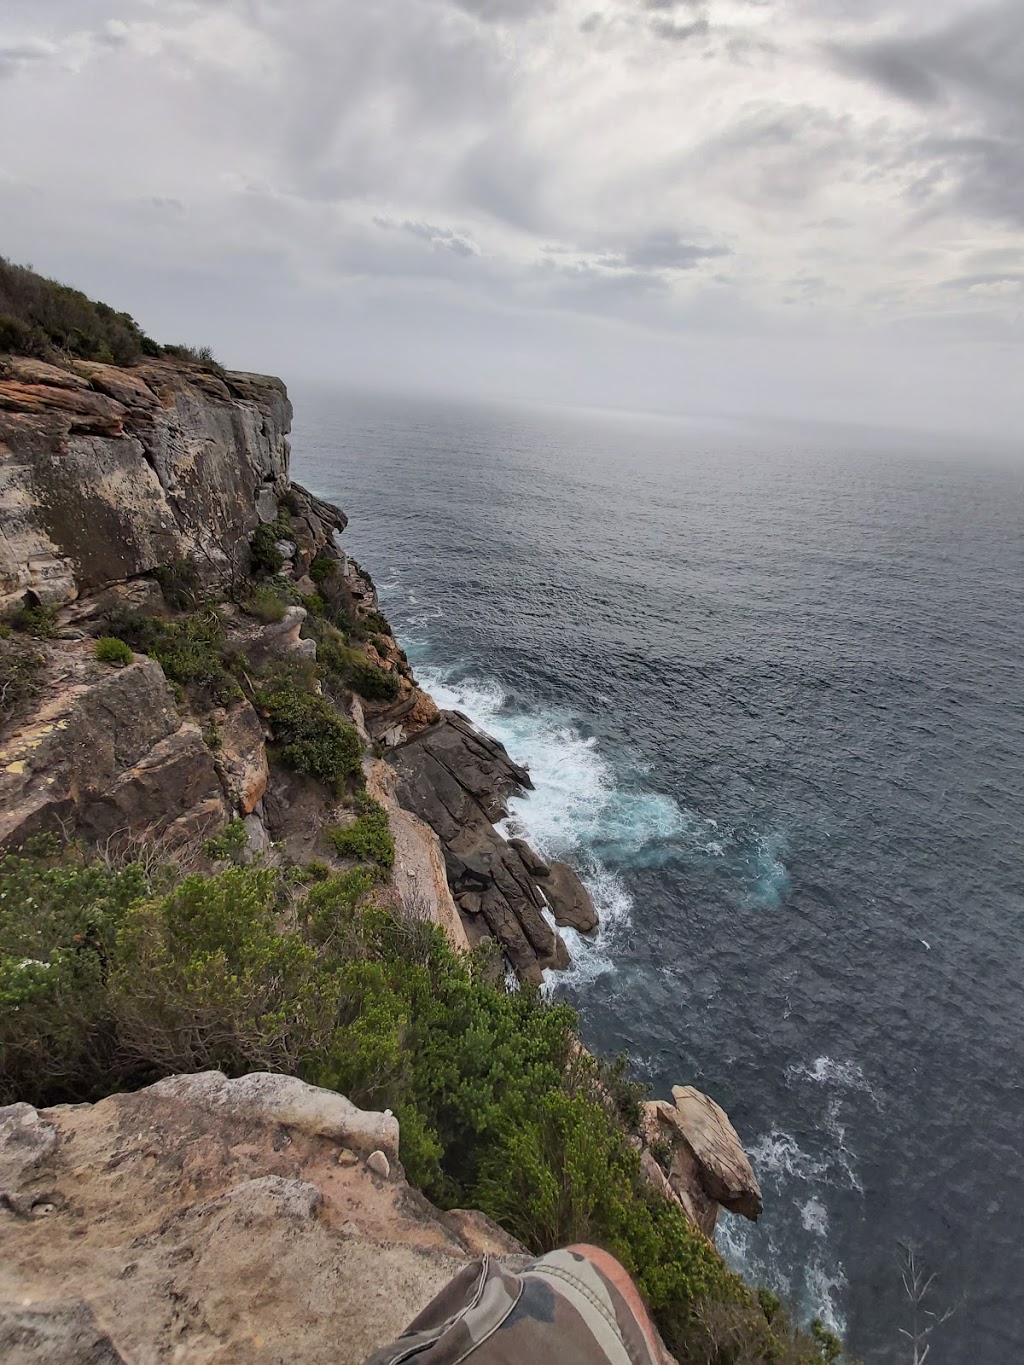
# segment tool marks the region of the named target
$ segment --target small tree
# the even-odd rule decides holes
[[[934,1331],[952,1316],[960,1305],[956,1302],[940,1313],[924,1306],[925,1302],[933,1287],[936,1277],[935,1273],[928,1274],[925,1269],[918,1266],[915,1248],[910,1243],[899,1243],[899,1257],[902,1283],[911,1308],[911,1325],[909,1330],[904,1328],[898,1329],[911,1345],[913,1353],[910,1359],[910,1365],[925,1365],[931,1349],[930,1337]]]

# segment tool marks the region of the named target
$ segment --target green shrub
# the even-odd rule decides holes
[[[281,537],[274,525],[261,524],[253,533],[249,540],[250,558],[250,571],[254,576],[261,577],[271,576],[280,573],[284,562],[283,556],[276,546]]]
[[[392,635],[390,624],[384,614],[377,610],[372,610],[362,615],[361,620],[367,630],[388,637]]]
[[[72,851],[64,855],[0,859],[0,1104],[19,1098],[38,1105],[88,1099],[175,1072],[218,1068],[233,1076],[255,1069],[281,1070],[336,1089],[364,1107],[392,1107],[400,1119],[402,1159],[410,1179],[443,1207],[480,1207],[538,1252],[582,1238],[613,1251],[634,1274],[681,1365],[814,1365],[834,1358],[830,1336],[793,1333],[775,1299],[749,1291],[683,1214],[644,1183],[627,1128],[603,1095],[597,1063],[576,1048],[576,1015],[527,989],[510,994],[489,979],[482,962],[458,956],[434,924],[409,921],[365,901],[373,880],[360,870],[305,886],[272,868],[234,867],[167,886],[138,866],[89,865]]]
[[[285,615],[288,606],[282,596],[267,582],[254,588],[245,601],[244,610],[265,623],[281,622]]]
[[[38,639],[55,639],[58,635],[56,608],[39,605],[21,607],[11,618],[11,624],[15,630]]]
[[[301,596],[301,604],[310,616],[317,617],[323,615],[326,609],[326,605],[324,599],[317,593]]]
[[[149,655],[157,660],[172,683],[188,690],[199,699],[225,705],[242,696],[241,689],[228,670],[230,660],[227,653],[223,619],[214,607],[206,607],[168,621],[133,610],[112,612],[107,618],[107,626],[112,634],[135,650]]]
[[[393,868],[395,851],[387,813],[383,807],[372,798],[363,795],[360,800],[360,812],[354,824],[343,828],[337,827],[327,830],[327,837],[338,856],[376,864],[383,874]]]
[[[94,656],[97,661],[123,667],[131,663],[134,656],[131,647],[119,638],[107,636],[97,639],[94,646]]]
[[[203,846],[204,855],[216,861],[229,861],[236,864],[240,864],[248,846],[248,834],[244,820],[234,817],[218,835],[207,840]]]
[[[0,634],[0,721],[7,720],[19,712],[31,698],[38,694],[40,674],[45,664],[45,657],[39,646],[5,632]]]
[[[116,1089],[122,1078],[108,996],[108,969],[115,947],[117,928],[127,907],[150,889],[141,867],[112,870],[101,863],[85,864],[73,851],[58,858],[52,841],[42,842],[38,852],[28,857],[9,855],[0,860],[0,1104],[16,1102],[49,1103],[92,1099],[103,1089]]]
[[[319,553],[311,564],[309,570],[309,577],[318,585],[322,584],[337,574],[339,565],[337,559],[324,553]]]
[[[327,698],[307,690],[294,674],[282,671],[265,681],[256,692],[256,701],[271,720],[282,761],[299,773],[316,778],[335,790],[340,790],[347,779],[361,775],[361,744],[354,726],[345,721]]]
[[[124,365],[134,364],[145,353],[151,354],[160,349],[141,330],[130,316],[89,298],[79,291],[0,258],[0,350],[59,360],[66,356]]]
[[[396,700],[400,691],[400,684],[398,676],[367,661],[353,666],[349,672],[349,680],[352,687],[359,695],[368,700],[390,702]]]
[[[185,344],[173,344],[159,348],[160,353],[173,358],[193,363],[203,369],[222,377],[226,372],[223,366],[217,360],[210,346],[195,347]]]
[[[195,609],[199,606],[201,595],[201,581],[199,573],[195,566],[185,559],[180,559],[169,564],[158,566],[153,570],[153,576],[160,586],[164,598],[168,605],[177,610],[186,611]]]

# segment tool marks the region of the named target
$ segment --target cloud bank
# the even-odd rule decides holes
[[[153,334],[210,344],[230,362],[347,382],[688,411],[717,409],[1014,432],[1020,431],[1024,277],[1024,8],[1013,2],[826,0],[375,0],[309,0],[298,8],[281,0],[7,0],[0,23],[0,252],[77,283],[132,311]]]

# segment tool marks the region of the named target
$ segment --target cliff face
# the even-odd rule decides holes
[[[288,439],[292,409],[278,379],[153,360],[128,369],[83,361],[63,369],[34,359],[0,357],[0,615],[29,603],[59,608],[59,638],[41,643],[48,682],[31,716],[0,738],[0,845],[61,825],[97,841],[122,835],[194,842],[217,832],[235,813],[249,820],[255,848],[281,838],[310,851],[326,816],[307,788],[282,776],[268,788],[264,725],[244,699],[215,714],[221,749],[211,752],[196,717],[181,714],[158,666],[142,659],[114,676],[93,661],[88,637],[110,610],[151,610],[162,602],[153,572],[187,563],[207,587],[231,588],[244,572],[252,531],[276,523],[285,498],[290,508],[286,571],[308,593],[316,590],[306,575],[317,554],[338,555],[333,534],[346,526],[345,515],[290,484]],[[543,912],[550,908],[556,922],[593,929],[597,918],[578,882],[572,891],[586,906],[581,919],[562,887],[568,868],[549,870],[495,832],[509,796],[529,789],[529,778],[497,744],[456,715],[441,716],[408,673],[391,636],[378,632],[366,658],[400,677],[398,696],[386,705],[359,707],[355,719],[390,754],[397,781],[381,777],[385,798],[440,838],[447,883],[432,893],[432,912],[461,947],[493,935],[520,979],[540,983],[543,969],[568,966],[566,946]],[[245,641],[267,651],[303,650],[315,658],[316,644],[301,637],[303,609],[296,607],[274,639]],[[349,595],[363,616],[379,616],[373,582],[339,555]]]
[[[230,573],[237,549],[260,522],[274,521],[278,497],[287,484],[291,407],[282,381],[264,376],[213,373],[154,360],[128,370],[87,361],[65,369],[34,360],[6,356],[0,362],[0,611],[19,605],[27,591],[44,604],[62,604],[188,557],[219,577]]]
[[[540,983],[543,971],[570,965],[557,925],[592,931],[598,919],[577,874],[497,832],[511,796],[530,789],[530,775],[459,713],[442,713],[419,687],[379,608],[372,582],[336,543],[346,517],[289,480],[289,400],[280,380],[153,360],[127,370],[82,361],[69,368],[0,356],[0,620],[21,609],[31,633],[0,634],[0,646],[31,679],[21,694],[0,675],[0,853],[43,831],[78,839],[116,855],[154,849],[192,867],[211,865],[203,843],[233,823],[243,858],[338,871],[350,866],[335,837],[353,826],[353,801],[319,772],[321,733],[306,728],[314,759],[287,764],[289,711],[275,709],[266,689],[282,669],[303,682],[301,708],[313,706],[326,733],[343,711],[361,750],[361,783],[388,816],[394,857],[377,894],[411,919],[432,919],[460,950],[492,937],[521,982]],[[13,1219],[15,1255],[0,1275],[0,1341],[38,1342],[19,1358],[85,1360],[144,1359],[150,1342],[197,1359],[278,1359],[285,1342],[304,1359],[356,1360],[402,1325],[471,1252],[510,1248],[500,1233],[469,1216],[440,1215],[404,1185],[391,1115],[339,1119],[338,1097],[283,1079],[241,1094],[219,1078],[179,1079],[77,1110],[0,1109],[0,1221]],[[647,1179],[710,1237],[720,1204],[754,1218],[761,1212],[758,1185],[724,1113],[681,1091],[675,1105],[650,1105],[635,1140]],[[149,641],[117,668],[97,657],[96,642],[117,620]],[[392,1277],[388,1291],[325,1313],[321,1307],[342,1271],[364,1286]],[[343,1319],[366,1326],[340,1355],[335,1348]],[[261,583],[252,578],[256,533],[269,566]],[[224,1300],[221,1266],[243,1285]],[[286,1306],[316,1302],[313,1325]],[[330,1109],[336,1129],[309,1128]],[[374,1153],[358,1136],[370,1124]],[[652,1154],[672,1148],[667,1166]]]

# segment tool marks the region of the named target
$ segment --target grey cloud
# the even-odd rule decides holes
[[[610,253],[602,258],[602,264],[618,265],[644,269],[686,270],[693,269],[704,261],[729,255],[729,249],[723,246],[704,247],[683,240],[678,233],[668,231],[654,233],[618,252]]]
[[[943,98],[942,86],[938,79],[919,58],[903,50],[899,44],[888,42],[873,44],[848,54],[848,60],[852,67],[899,96],[921,104],[935,104]]]
[[[41,40],[31,40],[23,42],[0,45],[0,78],[12,75],[25,68],[50,61],[56,54],[56,49],[51,43]]]
[[[397,230],[407,233],[424,241],[433,247],[450,252],[460,257],[471,257],[480,255],[479,248],[469,238],[452,230],[425,222],[408,220],[396,221],[383,216],[378,216],[373,220],[378,226],[388,230]]]
[[[1012,272],[1002,272],[982,273],[962,276],[945,281],[942,287],[948,290],[967,290],[987,286],[997,286],[1005,284],[1013,286],[1024,286],[1024,272]]]
[[[935,109],[935,130],[907,151],[925,167],[916,189],[938,207],[951,198],[966,212],[1024,223],[1024,8],[1015,0],[1003,0],[941,27],[853,47],[834,54],[841,67],[926,110]],[[944,183],[951,177],[957,185],[951,196]]]
[[[675,42],[683,42],[695,37],[706,35],[710,29],[709,20],[704,16],[689,23],[679,24],[669,20],[656,20],[651,25],[651,31],[658,37],[665,40]]]
[[[457,7],[476,17],[489,21],[513,21],[525,19],[540,11],[549,10],[554,7],[556,0],[453,0]]]

